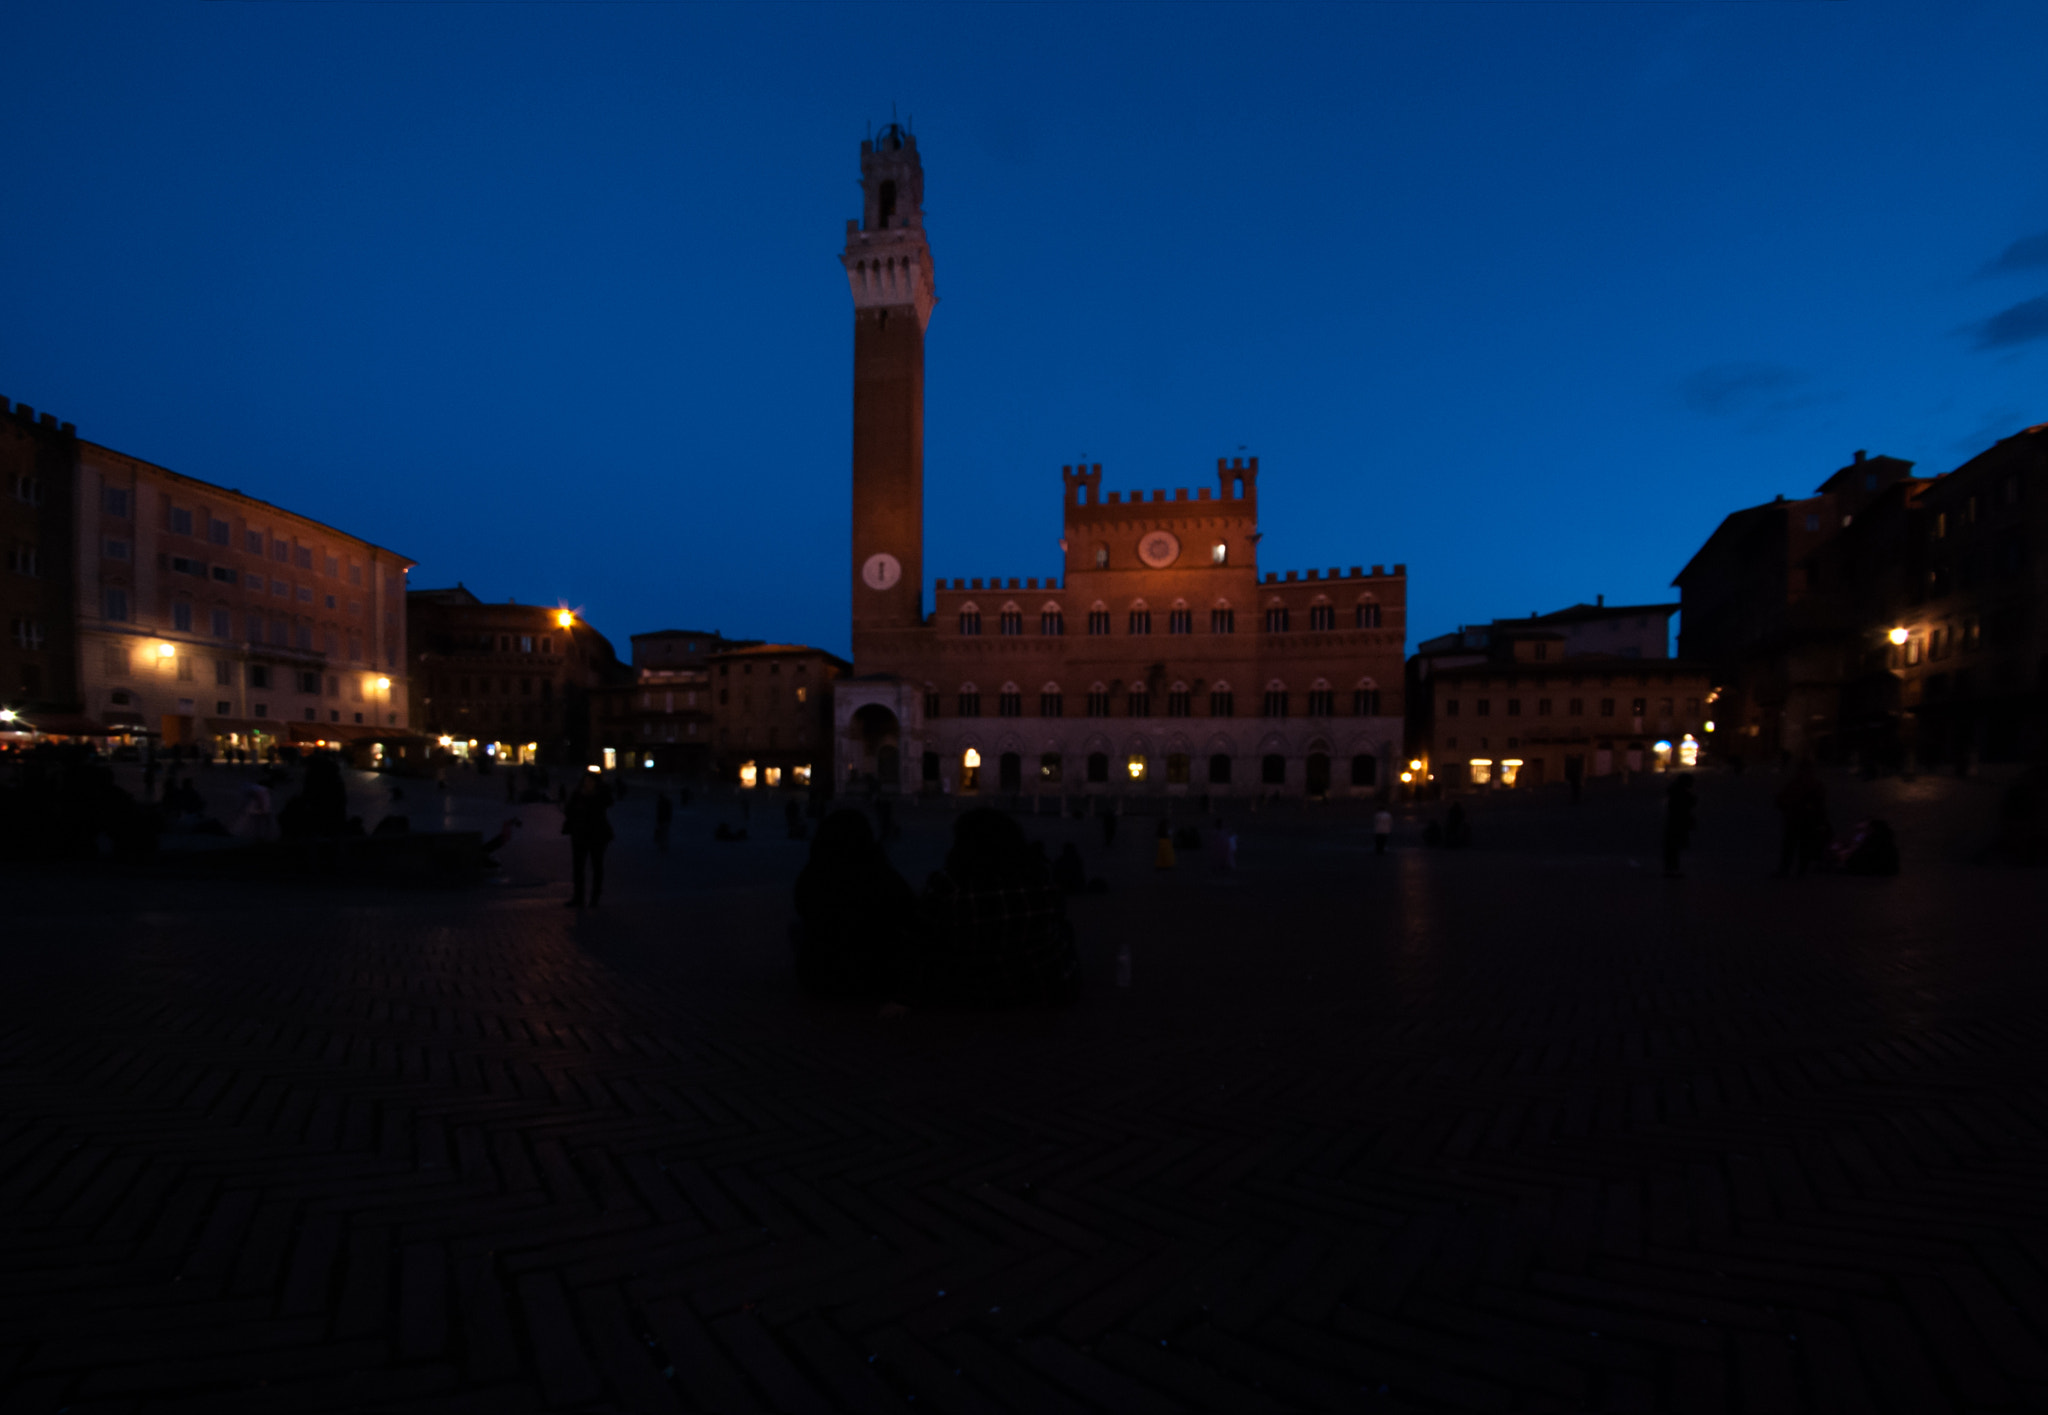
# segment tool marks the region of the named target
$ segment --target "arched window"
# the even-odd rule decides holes
[[[1279,754],[1268,754],[1262,757],[1261,766],[1261,775],[1263,784],[1271,786],[1283,786],[1286,781],[1286,758]]]
[[[1006,682],[1002,687],[999,694],[998,705],[999,716],[1013,718],[1022,716],[1022,696],[1018,685],[1013,682]]]
[[[897,197],[896,183],[892,180],[886,180],[881,183],[877,197],[877,229],[888,229],[895,212]]]
[[[958,614],[959,633],[963,635],[979,635],[981,631],[981,616],[978,606],[970,602],[962,606]]]
[[[974,683],[962,683],[958,693],[958,716],[970,718],[980,716],[980,695]]]
[[[1224,565],[1227,560],[1227,547],[1225,543],[1217,542],[1211,547],[1211,564],[1219,566]]]
[[[1087,695],[1087,717],[1109,717],[1110,694],[1107,685],[1099,681],[1091,685]]]
[[[1096,568],[1100,569],[1107,568],[1109,563],[1109,548],[1105,545],[1099,544],[1095,547],[1094,556],[1094,563]]]
[[[1191,695],[1188,684],[1183,681],[1176,681],[1170,687],[1167,699],[1167,716],[1172,717],[1184,718],[1191,716]]]
[[[1088,754],[1087,763],[1087,780],[1089,784],[1107,784],[1109,777],[1109,759],[1106,753],[1096,752]]]
[[[1229,785],[1231,781],[1232,758],[1228,755],[1220,753],[1210,755],[1208,767],[1208,780],[1211,785]]]
[[[1219,599],[1211,608],[1211,632],[1215,634],[1234,634],[1234,609],[1227,600]]]
[[[1283,718],[1288,716],[1289,694],[1284,684],[1276,679],[1267,684],[1263,697],[1262,715],[1271,718]]]
[[[1004,603],[1000,612],[999,621],[999,634],[1006,636],[1021,636],[1023,619],[1020,607],[1014,602]]]
[[[1307,709],[1309,717],[1329,717],[1334,715],[1334,692],[1326,679],[1318,677],[1312,684],[1307,696]]]
[[[1129,611],[1128,632],[1133,635],[1149,635],[1151,631],[1151,611],[1143,599],[1133,601]]]
[[[1329,631],[1335,629],[1335,609],[1325,596],[1318,596],[1309,611],[1309,627],[1311,631]]]
[[[1102,601],[1098,600],[1091,607],[1088,618],[1088,633],[1092,636],[1105,636],[1111,633],[1109,607]]]
[[[1047,602],[1041,609],[1041,634],[1049,636],[1062,636],[1064,632],[1063,610],[1057,602]]]
[[[1355,609],[1355,627],[1363,629],[1377,629],[1382,627],[1381,606],[1369,595],[1361,598]]]
[[[1176,600],[1170,609],[1169,620],[1169,633],[1179,635],[1192,634],[1192,614],[1185,600]]]
[[[1374,680],[1370,676],[1361,678],[1353,691],[1353,714],[1359,716],[1378,716],[1381,712],[1380,693]]]
[[[1211,685],[1209,696],[1209,709],[1211,717],[1226,718],[1234,716],[1234,695],[1230,684],[1223,680],[1216,680]]]
[[[1040,716],[1050,718],[1058,718],[1063,716],[1063,697],[1060,686],[1057,682],[1046,682],[1040,690]]]
[[[1286,605],[1270,605],[1265,612],[1265,630],[1270,633],[1288,632],[1290,627],[1290,612]]]

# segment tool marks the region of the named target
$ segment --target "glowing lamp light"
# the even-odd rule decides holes
[[[1702,723],[1703,731],[1711,733],[1716,730],[1714,721],[1709,720]]]
[[[11,709],[0,709],[0,723],[11,723],[17,720],[17,715],[15,711]]]
[[[174,657],[176,653],[175,644],[164,642],[158,645],[156,651],[159,657],[164,658]]]
[[[1410,783],[1414,780],[1414,775],[1412,771],[1403,771],[1400,776],[1400,780],[1404,783]]]
[[[963,766],[970,769],[980,768],[981,763],[981,757],[977,749],[970,747],[963,754]]]
[[[1420,772],[1423,768],[1423,762],[1419,759],[1411,760],[1408,765],[1411,772]]]
[[[1660,740],[1654,744],[1654,750],[1661,753],[1669,753],[1672,747],[1672,743],[1668,740]]]
[[[589,764],[586,769],[589,774],[601,774],[601,769],[597,764]]]
[[[376,687],[381,691],[389,690],[391,686],[391,681],[389,677],[385,676],[381,676],[376,679]]]
[[[438,738],[438,745],[443,748],[450,748],[453,744],[453,740],[451,736],[447,735],[443,735]]]
[[[1896,646],[1902,646],[1907,642],[1910,636],[1909,631],[1902,627],[1895,627],[1889,631],[1887,637],[1890,643]]]
[[[575,619],[573,612],[564,609],[557,612],[554,619],[558,626],[566,629],[573,626]]]

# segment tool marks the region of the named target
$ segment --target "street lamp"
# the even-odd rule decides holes
[[[176,656],[176,646],[169,642],[162,642],[157,645],[156,653],[161,658],[168,659]]]
[[[1887,636],[1890,643],[1895,646],[1902,646],[1907,643],[1910,636],[1909,631],[1903,627],[1894,627],[1889,632]]]
[[[556,613],[555,620],[558,626],[565,629],[573,627],[575,620],[574,612],[563,608]]]

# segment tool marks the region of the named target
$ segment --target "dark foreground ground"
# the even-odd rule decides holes
[[[715,847],[707,837],[724,804],[686,810],[666,856],[653,849],[647,792],[622,804],[612,891],[597,914],[564,910],[558,814],[536,805],[497,882],[464,890],[399,892],[0,872],[0,1407],[10,1412],[337,1410],[1379,1410],[2024,1411],[2048,1408],[2048,963],[2042,874],[1968,862],[1989,821],[1996,782],[1832,783],[1842,820],[1866,797],[1901,824],[1904,878],[1775,880],[1769,777],[1706,781],[1701,846],[1682,881],[1657,877],[1654,789],[1482,804],[1470,853],[1398,849],[1371,859],[1362,818],[1345,812],[1240,814],[1242,872],[1154,874],[1147,821],[1130,818],[1109,854],[1092,822],[1026,821],[1056,846],[1071,834],[1113,889],[1076,905],[1091,988],[1058,1013],[904,1016],[794,996],[783,938],[801,846],[773,838]],[[916,871],[936,859],[947,818],[925,807],[896,854]],[[495,787],[463,781],[445,818],[496,829]],[[432,786],[409,786],[416,825],[442,812]],[[1114,952],[1130,942],[1134,986],[1112,986]]]

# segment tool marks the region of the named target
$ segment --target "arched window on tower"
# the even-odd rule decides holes
[[[884,180],[879,188],[877,203],[878,229],[888,229],[895,211],[897,197],[896,183],[892,180]]]

